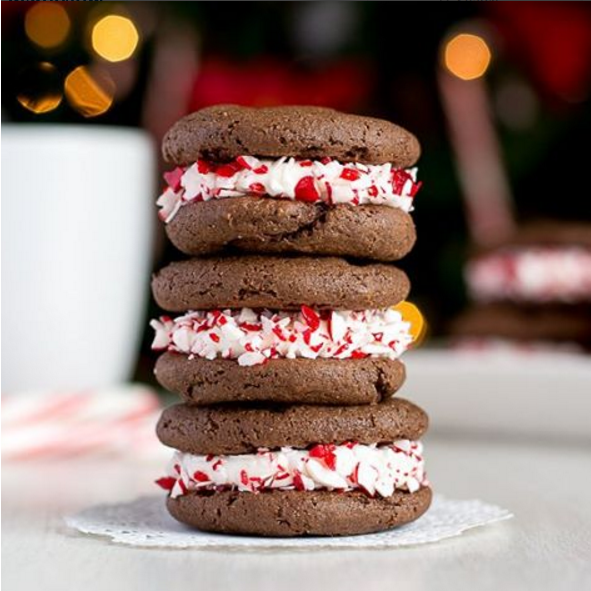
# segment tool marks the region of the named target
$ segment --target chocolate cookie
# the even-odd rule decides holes
[[[282,199],[260,198],[251,196],[191,203],[182,207],[166,228],[169,239],[181,251],[190,255],[206,255],[229,249],[251,252],[274,253],[296,253],[343,256],[389,261],[397,260],[405,256],[413,247],[416,237],[414,224],[410,215],[401,209],[379,205],[352,206],[343,204],[332,206]]]
[[[163,141],[163,157],[168,162],[184,165],[203,159],[214,161],[226,161],[241,155],[277,158],[287,156],[305,159],[330,157],[342,161],[358,161],[369,164],[379,164],[389,162],[400,168],[412,166],[420,156],[420,147],[416,138],[406,130],[390,122],[374,118],[352,115],[321,107],[291,106],[264,108],[251,108],[232,105],[216,105],[193,113],[179,120],[167,133]]]
[[[585,347],[591,347],[591,306],[587,305],[545,304],[528,306],[509,303],[495,303],[476,306],[463,313],[452,325],[451,332],[457,336],[502,338],[520,341],[541,341],[578,343]]]
[[[174,498],[168,498],[167,507],[172,516],[179,521],[201,530],[232,534],[245,534],[281,537],[309,535],[325,536],[365,534],[390,529],[415,520],[425,513],[431,504],[432,493],[430,487],[423,487],[413,493],[395,491],[392,496],[371,498],[362,492],[296,491],[276,491],[257,493],[229,491],[206,494],[193,492]]]
[[[198,405],[207,405],[220,403],[265,401],[282,404],[298,403],[309,404],[352,405],[376,403],[390,397],[401,387],[405,378],[405,366],[401,361],[382,358],[350,359],[276,359],[264,364],[249,366],[240,366],[235,360],[191,358],[186,355],[167,352],[160,356],[156,364],[155,373],[160,384],[166,389],[179,394],[185,401]]]
[[[477,250],[475,254],[487,254],[501,247],[523,247],[531,246],[542,247],[579,246],[591,249],[591,223],[578,221],[537,220],[520,226],[515,233],[485,249]]]
[[[282,310],[299,309],[302,304],[319,309],[343,309],[356,310],[385,308],[396,304],[405,299],[410,291],[410,283],[405,273],[393,266],[380,264],[363,265],[332,257],[318,258],[303,257],[289,258],[255,255],[250,256],[219,258],[198,258],[173,263],[162,269],[153,276],[152,287],[155,300],[162,309],[174,312],[182,311],[249,307]]]
[[[339,443],[351,441],[368,444],[394,441],[398,439],[418,440],[428,427],[428,416],[420,408],[406,400],[394,397],[378,405],[338,406],[295,405],[286,407],[225,405],[204,407],[182,404],[171,406],[164,411],[157,425],[157,436],[163,444],[181,451],[194,454],[233,454],[250,453],[262,447],[277,448],[284,446],[303,448],[315,443]]]

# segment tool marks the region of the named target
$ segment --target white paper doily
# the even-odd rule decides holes
[[[511,518],[512,514],[505,509],[477,500],[454,500],[435,495],[430,510],[417,521],[393,530],[376,534],[343,537],[269,538],[224,535],[195,531],[177,522],[168,514],[163,497],[159,496],[142,497],[127,503],[95,506],[65,518],[67,525],[83,533],[109,537],[114,542],[132,546],[172,548],[213,548],[252,549],[325,547],[330,548],[385,548],[434,542],[461,534],[468,529]]]

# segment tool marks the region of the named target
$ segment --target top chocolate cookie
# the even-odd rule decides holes
[[[183,165],[192,163],[199,159],[222,162],[247,154],[253,156],[277,158],[287,156],[304,159],[317,159],[328,157],[345,162],[362,162],[368,164],[392,163],[397,169],[411,166],[419,159],[420,147],[416,137],[404,129],[388,121],[343,113],[327,108],[307,106],[288,106],[264,108],[251,108],[234,105],[216,105],[193,113],[176,122],[165,136],[162,147],[164,159],[168,162]]]

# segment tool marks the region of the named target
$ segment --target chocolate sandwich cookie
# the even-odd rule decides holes
[[[279,448],[285,446],[304,448],[314,443],[337,444],[347,441],[369,444],[395,441],[399,439],[416,440],[428,429],[428,418],[425,412],[407,400],[395,397],[376,405],[341,406],[295,405],[286,407],[225,405],[204,407],[185,404],[174,405],[164,411],[157,425],[157,436],[163,444],[189,454],[249,454],[260,448]]]
[[[401,209],[379,205],[352,206],[348,204],[330,205],[293,200],[249,196],[190,203],[181,208],[175,216],[166,226],[166,232],[172,243],[181,251],[190,255],[205,255],[227,250],[268,253],[296,253],[341,256],[390,261],[401,259],[412,249],[416,238],[414,224],[410,215]]]
[[[405,273],[393,266],[380,264],[357,265],[335,257],[317,258],[304,257],[290,258],[254,256],[215,258],[198,258],[172,263],[155,274],[152,281],[153,294],[158,305],[167,311],[206,310],[216,308],[265,308],[279,310],[299,309],[303,304],[319,309],[341,309],[358,310],[383,308],[394,305],[405,299],[410,289],[410,283]]]
[[[465,312],[452,324],[451,331],[455,336],[500,338],[524,342],[554,342],[575,343],[587,348],[591,348],[591,306],[587,305],[546,304],[536,305],[518,305],[510,303],[494,303],[475,306]]]
[[[162,443],[176,448],[167,475],[156,482],[170,493],[167,503],[171,515],[180,521],[201,529],[229,533],[265,535],[352,535],[391,528],[418,518],[429,506],[431,493],[426,475],[422,443],[417,439],[426,431],[428,419],[421,409],[403,399],[393,399],[382,404],[343,407],[328,406],[252,407],[229,406],[205,407],[178,405],[165,410],[156,431]]]
[[[242,366],[232,359],[204,359],[166,351],[157,360],[155,371],[158,382],[169,391],[179,394],[186,402],[198,405],[207,405],[231,402],[269,402],[279,404],[359,405],[381,402],[394,394],[403,384],[405,377],[405,366],[400,360],[381,358],[349,359],[275,359],[266,363],[249,366]]]
[[[370,164],[377,164],[389,162],[398,167],[413,166],[420,154],[420,147],[415,137],[403,128],[384,120],[342,113],[327,108],[303,106],[288,106],[265,108],[251,108],[232,105],[216,105],[193,113],[179,120],[166,134],[162,147],[164,160],[176,164],[189,164],[199,159],[223,162],[245,154],[262,157],[294,157],[302,159],[324,158],[328,157],[347,162],[358,161]]]
[[[167,500],[167,508],[175,519],[201,530],[224,533],[284,537],[309,535],[330,536],[365,534],[390,529],[414,521],[427,510],[431,502],[432,493],[430,487],[424,486],[415,492],[396,491],[389,497],[370,497],[363,492],[355,491],[341,492],[319,491],[275,491],[256,494],[229,491],[207,494],[192,492]]]

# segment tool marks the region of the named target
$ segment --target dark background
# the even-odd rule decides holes
[[[591,128],[591,11],[587,3],[555,2],[532,3],[512,2],[397,3],[377,2],[199,2],[65,3],[73,27],[65,43],[54,49],[42,49],[28,39],[22,22],[31,2],[2,2],[2,113],[4,121],[45,123],[68,122],[146,127],[158,140],[180,114],[217,102],[263,105],[290,103],[320,104],[390,119],[415,132],[424,147],[418,174],[424,185],[419,194],[414,215],[420,238],[414,251],[401,263],[413,280],[412,298],[428,316],[432,335],[444,334],[447,323],[465,304],[462,263],[470,247],[462,200],[436,79],[442,45],[453,32],[482,30],[494,57],[485,77],[491,108],[520,221],[543,218],[591,220],[591,193],[588,183]],[[66,99],[52,112],[37,114],[23,107],[17,97],[61,88],[64,78],[74,67],[98,62],[87,42],[88,26],[107,9],[131,17],[140,32],[140,46],[124,67],[101,62],[121,88],[112,106],[102,115],[86,119]],[[177,256],[161,239],[156,246],[155,267]],[[56,67],[50,79],[40,74],[38,63],[48,61]],[[147,333],[142,358],[149,356]]]

